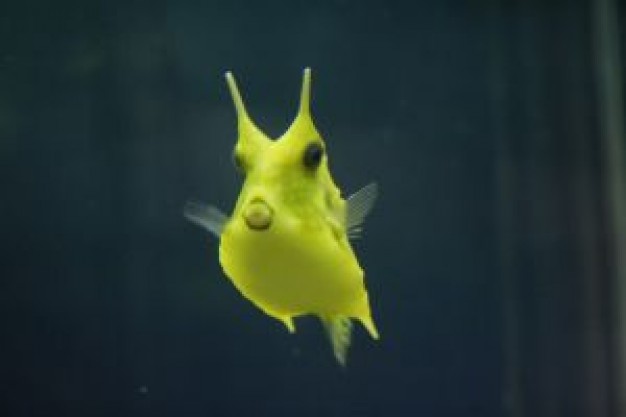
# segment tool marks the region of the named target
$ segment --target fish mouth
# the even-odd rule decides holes
[[[266,230],[271,226],[273,219],[273,210],[265,201],[259,198],[255,198],[247,205],[243,213],[244,220],[249,229],[256,231],[261,231]]]

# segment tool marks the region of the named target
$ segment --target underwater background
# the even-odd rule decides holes
[[[320,1],[24,1],[0,4],[0,233],[0,416],[625,416],[626,362],[626,255],[623,77],[625,8],[615,1]],[[346,196],[374,179],[380,185],[380,197],[355,248],[362,264],[381,341],[373,341],[357,326],[346,370],[336,364],[319,322],[311,317],[298,319],[294,336],[242,298],[220,270],[216,240],[184,220],[181,207],[192,197],[231,210],[242,183],[230,160],[236,137],[236,119],[223,74],[233,70],[252,118],[272,137],[282,133],[296,112],[302,69],[312,67],[312,113],[328,147],[331,171]]]

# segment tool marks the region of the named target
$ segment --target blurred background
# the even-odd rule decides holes
[[[27,0],[0,4],[0,231],[0,416],[516,416],[624,416],[626,383],[626,246],[623,82],[625,5],[611,0],[559,1],[527,0],[387,2],[345,0],[325,1],[39,1]],[[337,366],[319,323],[311,317],[297,320],[298,333],[292,335],[241,297],[219,269],[216,240],[182,219],[182,204],[192,197],[231,210],[241,184],[230,158],[236,135],[236,119],[222,74],[234,70],[252,118],[271,136],[280,136],[296,112],[302,69],[313,68],[313,114],[329,149],[331,169],[346,195],[375,179],[382,193],[357,246],[382,340],[375,343],[358,327],[346,371]]]

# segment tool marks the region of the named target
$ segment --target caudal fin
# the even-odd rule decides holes
[[[335,358],[342,366],[346,366],[348,348],[349,348],[351,342],[352,330],[353,325],[351,319],[345,316],[321,316],[320,318],[324,327],[331,344]]]

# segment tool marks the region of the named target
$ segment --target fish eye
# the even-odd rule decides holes
[[[321,162],[324,152],[324,150],[321,144],[317,142],[313,142],[308,144],[304,152],[303,159],[303,163],[306,168],[312,170],[317,168]]]
[[[236,151],[234,151],[232,155],[232,158],[233,164],[239,173],[245,174],[245,166],[243,158],[241,154]]]

